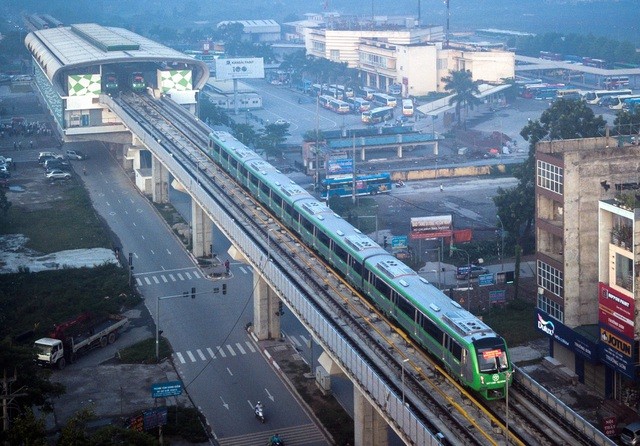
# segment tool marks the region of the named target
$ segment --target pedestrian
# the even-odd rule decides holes
[[[225,260],[224,264],[227,276],[229,274],[230,270],[230,263],[228,259],[226,260]]]
[[[443,185],[443,184],[440,184],[440,191],[443,192],[443,188],[444,190]]]

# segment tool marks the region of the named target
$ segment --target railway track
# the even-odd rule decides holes
[[[504,444],[508,424],[509,443],[550,445],[563,444],[594,444],[581,441],[581,433],[574,431],[561,420],[553,419],[553,409],[534,411],[530,408],[544,406],[540,401],[532,401],[533,396],[514,386],[510,391],[509,422],[504,419],[508,408],[505,401],[486,402],[477,400],[448,375],[429,357],[420,350],[405,334],[383,318],[381,314],[301,243],[283,226],[206,156],[209,128],[195,118],[186,110],[170,101],[153,99],[143,95],[125,95],[117,102],[131,115],[179,162],[191,172],[192,180],[201,187],[205,188],[235,220],[242,223],[269,255],[265,260],[276,262],[280,268],[308,290],[307,295],[316,307],[337,323],[336,327],[352,341],[353,348],[366,357],[397,395],[401,395],[432,433],[441,432],[455,444]]]

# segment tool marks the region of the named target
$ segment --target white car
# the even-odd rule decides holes
[[[274,125],[288,125],[289,123],[289,122],[283,119],[276,119],[278,120],[274,121]]]
[[[62,170],[58,169],[54,169],[46,173],[46,178],[49,179],[53,180],[62,179],[69,179],[71,178],[71,174]]]

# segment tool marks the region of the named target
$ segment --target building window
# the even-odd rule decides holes
[[[340,59],[340,50],[334,49],[333,48],[330,52],[330,60],[335,61],[339,61]]]
[[[615,280],[616,285],[625,289],[633,293],[633,263],[632,259],[626,257],[616,252],[615,259],[616,263],[615,268],[616,275]]]
[[[539,260],[537,261],[537,276],[538,286],[543,287],[543,288],[560,297],[563,297],[563,272]]]
[[[448,60],[447,58],[437,59],[437,71],[449,69],[448,68]]]
[[[561,322],[565,322],[563,319],[564,315],[560,305],[547,297],[543,295],[538,295],[537,304],[537,308],[545,312],[554,318]]]
[[[538,160],[537,163],[537,185],[540,187],[562,195],[563,193],[563,168],[546,162]]]

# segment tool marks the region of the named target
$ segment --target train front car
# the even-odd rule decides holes
[[[379,255],[366,260],[365,291],[371,300],[391,318],[395,320],[413,339],[440,361],[449,374],[463,385],[477,392],[485,399],[499,399],[504,397],[506,393],[505,383],[512,378],[512,369],[504,340],[493,332],[488,326],[404,264],[391,255]]]

